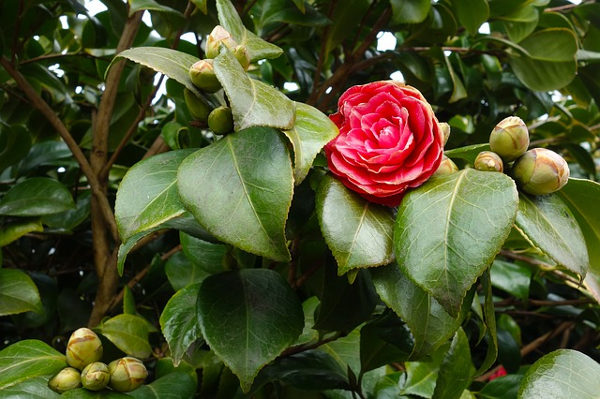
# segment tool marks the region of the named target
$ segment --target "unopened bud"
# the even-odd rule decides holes
[[[107,365],[101,362],[95,362],[86,366],[83,370],[81,376],[81,382],[84,388],[94,391],[98,391],[104,389],[108,384],[110,379],[110,375],[109,370]]]
[[[514,160],[525,153],[529,145],[529,134],[525,123],[518,117],[507,117],[496,125],[491,133],[489,141],[491,150],[499,155],[503,159],[508,162]]]
[[[81,379],[79,370],[71,367],[66,367],[51,379],[49,381],[48,385],[54,392],[62,393],[79,387],[81,383]]]
[[[69,365],[78,369],[82,369],[89,364],[101,359],[103,351],[101,342],[97,335],[92,330],[85,328],[80,328],[71,335],[67,344],[66,357],[67,362]]]
[[[438,168],[434,173],[433,176],[442,176],[451,174],[458,171],[459,170],[457,166],[451,159],[444,155],[439,167]]]
[[[219,55],[220,51],[221,45],[223,45],[232,51],[238,44],[232,37],[230,33],[220,25],[217,25],[212,31],[209,35],[206,42],[206,46],[205,53],[208,58],[214,58]]]
[[[211,93],[215,92],[221,89],[221,85],[215,73],[212,59],[206,59],[195,62],[190,68],[189,73],[190,79],[194,85],[204,91]]]
[[[489,151],[483,151],[479,153],[474,162],[474,168],[481,171],[490,171],[503,172],[503,168],[504,169],[502,160],[499,155],[493,152]]]
[[[445,146],[447,142],[450,135],[451,129],[450,125],[448,123],[442,122],[438,124],[440,125],[439,126],[443,136],[443,145]]]
[[[111,376],[110,381],[110,386],[117,391],[122,392],[128,392],[137,388],[142,385],[148,374],[148,373],[143,363],[138,359],[131,357],[125,357],[114,361],[109,364],[109,371]]]
[[[184,97],[186,105],[191,115],[194,119],[199,121],[206,122],[211,109],[210,105],[203,99],[195,95],[194,93],[187,89],[184,89]]]
[[[568,182],[569,174],[569,168],[565,160],[558,154],[553,151],[542,148],[536,148],[526,152],[523,156],[516,160],[512,170],[513,175],[522,190],[530,194],[537,195],[549,194],[558,191]]]
[[[216,108],[209,114],[208,119],[208,126],[213,132],[217,134],[222,135],[229,133],[233,130],[234,124],[233,119],[232,112],[231,108],[225,106],[221,106]]]

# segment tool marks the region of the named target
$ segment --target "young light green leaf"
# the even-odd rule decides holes
[[[474,372],[474,368],[471,361],[471,354],[468,339],[462,328],[459,328],[456,333],[451,343],[449,350],[441,364],[432,399],[451,399],[458,398],[469,385]]]
[[[222,51],[214,60],[214,68],[216,75],[224,89],[231,104],[236,131],[255,126],[267,126],[282,129],[289,129],[293,127],[295,114],[295,104],[278,90],[262,82],[253,79],[246,73],[231,51]]]
[[[35,177],[26,180],[12,187],[0,200],[0,215],[15,216],[38,216],[51,214],[73,209],[75,204],[69,190],[61,183],[51,178],[39,177]]]
[[[245,392],[249,390],[256,375],[261,368],[274,359],[289,345],[295,342],[302,331],[304,319],[301,305],[295,293],[283,278],[276,272],[266,269],[243,269],[238,271],[222,273],[208,277],[201,285],[198,300],[198,316],[203,335],[210,347],[238,377]]]
[[[589,259],[585,242],[582,232],[576,220],[569,209],[557,194],[545,196],[531,196],[520,194],[519,209],[516,219],[516,225],[527,238],[559,264],[584,277],[589,267]]]
[[[20,270],[0,268],[0,316],[22,313],[29,311],[42,312],[43,309],[38,290],[35,284],[27,274]]]
[[[276,260],[287,261],[290,257],[287,247],[284,229],[292,197],[293,183],[291,162],[284,141],[275,130],[262,127],[256,127],[234,133],[194,153],[183,161],[179,169],[177,181],[180,196],[184,204],[199,222],[212,234],[221,240],[249,252]]]
[[[3,349],[0,353],[0,392],[4,389],[20,383],[26,380],[40,376],[51,376],[55,374],[63,368],[67,366],[65,356],[60,353],[45,343],[38,340],[22,340]]]
[[[194,284],[182,289],[175,293],[167,303],[160,317],[160,321],[161,329],[169,346],[174,366],[178,365],[191,344],[202,337],[196,311],[196,306],[200,284]]]
[[[194,397],[197,383],[188,373],[176,371],[159,378],[148,385],[144,385],[127,394],[130,397],[141,399],[188,399]]]
[[[341,275],[353,269],[388,264],[393,261],[393,245],[392,238],[394,221],[391,209],[386,207],[369,202],[351,191],[335,178],[327,176],[323,178],[316,197],[316,209],[324,239],[335,257],[338,265],[338,274]]]
[[[220,24],[230,33],[237,43],[246,46],[251,61],[256,61],[265,58],[278,58],[283,52],[281,48],[262,39],[249,30],[245,28],[235,8],[230,0],[217,0],[216,3],[218,14]]]
[[[11,223],[4,226],[0,232],[0,247],[5,246],[14,241],[27,234],[31,232],[43,232],[43,227],[39,219],[22,219],[17,222]]]
[[[128,0],[129,6],[129,16],[133,15],[136,11],[148,10],[161,12],[165,12],[178,15],[183,16],[180,12],[172,8],[158,3],[154,0]]]
[[[487,143],[485,144],[478,144],[462,147],[452,149],[444,152],[447,157],[455,159],[456,158],[463,159],[472,164],[473,164],[478,154],[483,151],[490,151],[490,147]]]
[[[517,191],[513,180],[504,174],[466,169],[449,175],[431,179],[424,185],[407,193],[399,207],[394,234],[395,252],[399,266],[408,277],[437,300],[452,316],[458,315],[463,298],[469,288],[490,264],[508,236],[514,220],[518,203]]]
[[[185,86],[185,87],[199,96],[201,95],[197,88],[194,86],[189,77],[189,68],[196,62],[200,60],[196,57],[176,50],[158,47],[136,47],[123,51],[116,55],[111,65],[120,57],[126,58],[161,73]]]
[[[294,125],[291,129],[282,131],[292,143],[294,150],[294,174],[295,184],[298,185],[302,182],[308,173],[316,156],[321,150],[323,146],[336,137],[339,132],[335,124],[325,115],[315,108],[302,103],[295,103],[296,107],[296,113]]]
[[[454,0],[452,3],[453,6],[459,21],[467,30],[472,35],[477,34],[479,27],[489,18],[489,6],[486,0]]]
[[[518,399],[549,398],[566,398],[589,399],[597,398],[600,387],[600,365],[588,356],[575,350],[565,349],[559,349],[544,356],[535,362],[526,372],[521,383],[518,395]]]
[[[119,349],[129,355],[142,359],[149,357],[152,350],[148,340],[149,332],[147,322],[140,316],[128,314],[121,314],[105,321],[98,326],[98,331],[114,344]]]
[[[395,312],[407,323],[414,338],[414,346],[411,355],[411,359],[416,360],[430,354],[449,339],[460,325],[460,318],[452,318],[442,307],[438,302],[404,275],[396,264],[371,270],[376,291],[383,302]]]

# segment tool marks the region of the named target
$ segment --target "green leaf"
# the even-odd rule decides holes
[[[39,219],[30,220],[25,219],[3,226],[1,231],[0,229],[0,247],[5,246],[25,235],[31,232],[43,232],[43,227]]]
[[[169,346],[173,360],[173,363],[176,367],[180,362],[191,344],[198,339],[202,338],[196,310],[196,305],[198,298],[199,284],[194,284],[180,290],[174,295],[170,299],[165,306],[160,318],[161,329]]]
[[[59,230],[62,232],[70,232],[85,221],[90,216],[91,196],[91,191],[79,192],[76,202],[75,208],[59,213],[43,216],[41,220],[43,224],[55,229]]]
[[[128,314],[120,314],[101,323],[98,327],[99,332],[112,342],[115,346],[128,355],[142,359],[149,357],[152,351],[151,347],[148,341],[149,332],[147,323],[142,317]]]
[[[316,296],[312,296],[304,301],[302,304],[304,316],[304,326],[303,331],[294,345],[300,345],[308,343],[312,341],[318,341],[319,335],[317,331],[313,329],[314,325],[314,315],[316,310],[319,305],[320,301]]]
[[[333,49],[337,47],[351,35],[355,32],[356,28],[360,24],[362,19],[370,4],[370,0],[347,0],[343,2],[337,2],[330,17],[331,23],[323,33],[323,38],[322,43],[325,47],[324,54],[327,55],[331,53]]]
[[[48,386],[48,377],[34,377],[21,382],[8,388],[1,389],[0,396],[3,399],[56,399],[60,398],[60,395],[53,391]]]
[[[488,370],[494,363],[498,355],[498,342],[495,311],[493,301],[493,296],[489,270],[486,271],[481,278],[482,289],[485,296],[483,308],[483,318],[486,328],[486,332],[487,348],[485,357],[476,374],[479,375]]]
[[[406,361],[413,350],[413,340],[410,332],[405,323],[390,312],[363,326],[360,331],[360,344],[361,374],[393,362],[402,362]]]
[[[26,157],[31,147],[31,137],[25,126],[17,125],[10,126],[0,125],[0,173],[9,166],[13,165]]]
[[[111,65],[120,57],[126,58],[161,73],[185,86],[185,87],[200,97],[201,94],[191,81],[189,77],[189,68],[196,62],[200,60],[196,57],[179,51],[158,47],[137,47],[123,51],[116,55]]]
[[[489,144],[476,144],[473,145],[457,148],[445,151],[444,153],[447,157],[452,158],[456,158],[463,159],[472,164],[473,164],[478,154],[483,151],[489,151],[490,149]]]
[[[557,194],[536,197],[520,194],[519,209],[516,220],[516,225],[522,233],[526,237],[555,261],[566,268],[584,277],[589,267],[589,260],[584,238],[581,230],[576,220],[569,209]]]
[[[282,131],[290,140],[294,149],[294,174],[295,184],[298,185],[302,182],[308,173],[316,156],[321,150],[323,146],[336,137],[339,132],[335,124],[325,115],[315,108],[299,102],[295,103],[296,109],[295,121],[292,129]]]
[[[514,263],[506,262],[498,260],[494,260],[491,269],[491,273],[492,285],[505,291],[519,299],[526,300],[529,296],[529,289],[532,272],[531,268]]]
[[[392,243],[393,223],[393,216],[390,208],[375,204],[368,201],[346,188],[340,181],[332,177],[324,177],[317,192],[316,201],[317,213],[324,239],[335,257],[338,265],[338,274],[342,275],[352,269],[384,265],[393,261]]]
[[[283,52],[279,47],[262,39],[249,30],[245,28],[233,4],[228,0],[217,0],[216,3],[220,24],[227,30],[238,43],[247,47],[248,53],[252,62],[264,58],[278,58]]]
[[[451,343],[449,350],[441,364],[432,399],[451,399],[458,398],[469,385],[474,372],[474,368],[471,362],[471,356],[468,339],[462,328],[459,328],[456,333]]]
[[[165,265],[165,272],[171,285],[174,290],[179,290],[191,284],[196,284],[201,282],[210,275],[210,274],[193,262],[180,251],[169,258]]]
[[[514,12],[500,17],[499,18],[510,39],[516,44],[531,34],[535,29],[538,24],[539,18],[539,14],[536,8],[532,5],[528,5],[518,9]]]
[[[143,385],[137,389],[129,393],[128,396],[140,399],[149,399],[153,398],[158,399],[188,399],[193,397],[196,390],[196,383],[192,377],[188,374],[183,372],[173,372],[161,377],[147,385]]]
[[[448,102],[451,103],[458,101],[467,97],[467,92],[461,80],[457,75],[453,68],[449,58],[444,53],[444,58],[448,72],[450,76],[453,86],[452,94]]]
[[[179,198],[176,183],[178,167],[185,158],[194,152],[194,150],[179,150],[157,155],[142,161],[130,168],[120,184],[115,203],[115,216],[120,235],[124,243],[128,241],[136,234],[148,231],[159,226],[168,221],[183,215],[185,209]]]
[[[518,393],[519,387],[523,377],[523,375],[517,374],[509,375],[494,379],[488,383],[479,391],[478,396],[483,399],[509,399],[516,398]]]
[[[194,5],[204,14],[207,14],[207,0],[191,0]]]
[[[198,316],[204,337],[210,347],[239,378],[243,390],[247,392],[259,370],[278,356],[288,346],[296,340],[302,331],[304,318],[301,305],[295,293],[283,278],[276,272],[266,269],[244,269],[239,271],[227,272],[211,276],[202,283],[198,299]]]
[[[0,391],[29,379],[40,376],[51,376],[55,374],[67,365],[65,357],[54,349],[46,344],[38,340],[22,340],[3,349],[0,353]]]
[[[575,350],[565,349],[559,349],[544,356],[535,362],[526,372],[521,383],[518,396],[519,399],[540,398],[567,398],[588,399],[597,398],[600,387],[600,365],[588,356]]]
[[[285,261],[291,259],[287,247],[284,229],[292,197],[293,183],[291,162],[284,141],[274,129],[256,127],[228,135],[222,139],[194,153],[183,161],[178,171],[177,182],[180,196],[185,205],[198,221],[202,225],[217,238],[249,252],[276,260]]]
[[[227,253],[228,249],[226,245],[222,244],[208,242],[180,231],[180,244],[181,242],[183,252],[187,258],[191,260],[194,265],[199,267],[205,274],[213,274],[225,271],[224,263],[224,259]]]
[[[143,10],[148,10],[161,12],[165,12],[178,15],[183,16],[180,12],[170,7],[160,4],[153,0],[128,0],[129,6],[129,16],[131,17],[135,12]]]
[[[0,316],[22,313],[29,311],[42,312],[43,308],[37,287],[28,275],[20,270],[14,269],[8,269],[0,268]]]
[[[127,399],[131,397],[126,394],[121,393],[114,391],[105,390],[97,391],[90,391],[84,388],[80,388],[67,391],[60,396],[61,399]]]
[[[459,21],[467,30],[472,35],[477,34],[479,27],[489,18],[489,6],[486,0],[454,0],[452,4]]]
[[[467,169],[445,176],[431,179],[424,185],[407,193],[399,207],[394,234],[395,251],[399,266],[408,277],[430,294],[453,316],[458,315],[462,300],[469,288],[490,264],[510,232],[518,205],[517,191],[513,180],[504,174]]]
[[[53,179],[42,177],[35,177],[26,180],[12,187],[0,200],[0,215],[17,216],[38,216],[51,214],[61,212],[75,207],[73,199],[68,189],[61,183]]]
[[[406,379],[401,393],[405,395],[414,395],[426,398],[431,398],[434,392],[436,383],[438,376],[440,365],[449,349],[449,345],[444,345],[434,352],[428,361],[418,362],[405,362],[406,372]]]
[[[396,265],[388,265],[371,271],[375,288],[382,301],[395,312],[407,323],[414,338],[414,346],[410,359],[418,359],[433,352],[453,335],[460,324],[460,318],[452,318],[437,301],[407,278]]]
[[[295,114],[295,104],[278,90],[260,81],[252,79],[245,71],[230,51],[222,51],[214,60],[214,69],[217,77],[223,87],[231,105],[236,131],[255,126],[268,126],[281,129],[289,129],[293,127]]]
[[[329,354],[332,358],[336,360],[340,367],[345,370],[349,378],[353,374],[357,376],[360,370],[360,329],[356,328],[348,334],[326,344],[319,346],[319,350]]]
[[[431,8],[431,0],[389,0],[392,8],[392,24],[404,24],[406,23],[411,24],[419,23],[425,20]]]

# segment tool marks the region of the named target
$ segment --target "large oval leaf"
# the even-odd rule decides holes
[[[103,335],[122,351],[129,355],[142,359],[149,357],[152,350],[148,340],[149,330],[146,320],[139,316],[130,314],[121,314],[103,322],[98,328],[99,332]]]
[[[147,385],[144,385],[128,394],[129,397],[144,399],[186,399],[194,397],[194,394],[196,390],[196,383],[192,377],[188,374],[183,372],[172,372],[158,379]]]
[[[43,342],[36,340],[22,340],[0,351],[0,391],[8,387],[15,385],[32,378],[40,376],[51,376],[67,366],[65,356]]]
[[[568,269],[584,277],[589,267],[589,260],[584,237],[578,224],[568,208],[558,195],[537,196],[533,197],[520,194],[519,209],[516,219],[516,224],[525,236],[554,260]]]
[[[36,177],[24,181],[12,187],[0,200],[0,215],[17,216],[38,216],[52,214],[75,208],[75,204],[69,190],[61,183],[53,179],[41,177]]]
[[[209,276],[210,274],[193,262],[182,252],[178,252],[169,258],[165,265],[165,272],[170,283],[174,290],[179,290],[191,284],[195,284],[199,283]]]
[[[461,397],[462,392],[469,386],[473,374],[475,370],[472,364],[468,338],[462,328],[457,330],[449,349],[440,367],[438,376],[432,399],[452,399]]]
[[[373,282],[377,292],[384,303],[403,319],[407,324],[414,339],[414,344],[410,359],[418,359],[431,353],[450,338],[460,325],[460,318],[454,318],[449,315],[436,300],[408,279],[396,265],[390,265],[372,270]]]
[[[399,208],[394,233],[394,243],[398,264],[407,276],[436,299],[453,317],[459,313],[462,300],[468,289],[490,264],[508,236],[514,220],[518,203],[517,191],[513,180],[504,174],[467,169],[444,177],[430,179],[427,183],[406,195]]]
[[[179,169],[177,179],[179,193],[183,202],[201,225],[217,238],[252,253],[277,260],[285,261],[290,258],[284,231],[286,220],[292,197],[293,183],[291,162],[284,141],[274,129],[256,127],[231,134],[216,142],[196,152],[184,160]]]
[[[43,308],[37,287],[30,277],[25,273],[19,270],[13,269],[6,269],[0,268],[0,316],[15,314],[31,311],[42,312]]]
[[[229,248],[225,245],[220,243],[213,243],[195,237],[184,232],[180,232],[180,244],[181,242],[183,252],[189,260],[190,260],[204,272],[207,274],[213,274],[225,271],[224,260]]]
[[[600,390],[600,365],[588,356],[578,351],[566,349],[561,349],[550,353],[537,360],[527,371],[521,383],[518,396],[519,399],[552,398],[596,399]]]
[[[324,177],[318,190],[316,200],[317,213],[324,238],[337,261],[338,267],[338,274],[341,275],[352,269],[363,267],[377,266],[387,264],[393,261],[392,237],[393,231],[393,216],[390,208],[372,203],[352,192],[336,179],[331,177]]]
[[[40,376],[28,379],[20,383],[4,389],[0,392],[0,396],[3,399],[57,399],[61,397],[59,394],[51,390],[48,386],[49,377]]]
[[[216,75],[224,89],[232,108],[235,130],[240,130],[254,126],[268,126],[281,129],[291,129],[294,123],[295,109],[294,103],[278,90],[262,82],[250,78],[232,53],[228,51],[224,51],[214,59],[214,67]]]
[[[237,271],[222,273],[208,277],[202,284],[198,299],[198,316],[204,337],[211,348],[239,378],[243,389],[246,393],[250,388],[255,376],[262,367],[273,360],[288,346],[294,343],[302,331],[304,320],[302,307],[295,293],[283,278],[276,272],[266,269],[245,269]]]
[[[162,332],[169,345],[174,366],[178,365],[189,347],[193,342],[202,337],[196,311],[196,305],[198,297],[199,284],[194,284],[180,290],[168,301],[160,317],[160,323]]]

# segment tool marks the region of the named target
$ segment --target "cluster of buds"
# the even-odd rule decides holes
[[[66,352],[66,360],[70,367],[66,367],[49,380],[48,386],[56,392],[61,393],[81,387],[93,391],[100,391],[108,386],[117,392],[129,392],[142,385],[148,374],[144,364],[138,359],[131,357],[127,357],[113,361],[108,365],[99,361],[103,354],[102,344],[98,336],[92,331],[86,328],[80,328],[73,333],[69,339]]]
[[[507,168],[518,185],[520,189],[529,194],[536,195],[550,194],[559,190],[568,182],[569,170],[567,163],[561,156],[553,151],[542,148],[535,148],[528,151],[530,141],[527,126],[519,117],[512,116],[504,119],[495,126],[490,135],[489,142],[491,151],[483,151],[479,153],[474,162],[474,168],[478,170],[503,173]],[[452,160],[444,156],[439,168],[434,175],[438,176],[453,173],[459,169]],[[445,138],[449,131],[447,124],[440,124]]]

